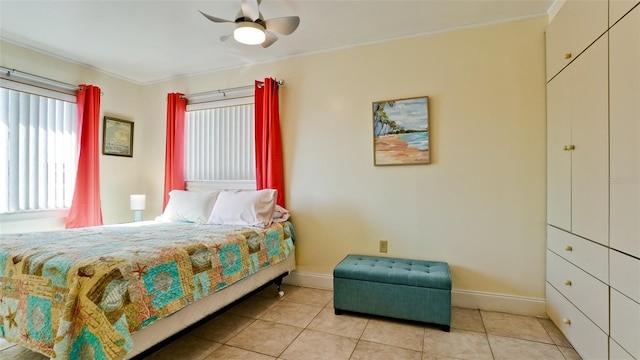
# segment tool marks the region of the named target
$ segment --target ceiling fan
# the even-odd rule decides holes
[[[260,12],[259,7],[261,0],[241,0],[241,9],[236,16],[235,21],[227,20],[199,12],[211,21],[217,23],[236,23],[236,28],[233,33],[234,39],[239,42],[250,45],[255,45],[260,44],[264,49],[270,46],[279,39],[274,33],[284,35],[288,35],[294,32],[297,28],[301,19],[297,16],[292,16],[282,17],[265,20]],[[232,34],[219,37],[224,43]]]

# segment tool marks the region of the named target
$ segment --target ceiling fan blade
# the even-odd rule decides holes
[[[223,42],[224,42],[230,38],[231,36],[232,38],[232,34],[227,34],[229,35],[224,35],[220,37],[220,41]]]
[[[265,26],[267,30],[276,32],[283,35],[288,35],[294,32],[298,28],[301,19],[297,16],[290,16],[288,17],[283,17],[270,19],[265,21]]]
[[[254,21],[259,18],[260,15],[258,1],[256,0],[242,0],[241,5],[242,13],[245,18],[248,18],[252,20],[250,21]]]
[[[234,23],[234,21],[227,20],[219,18],[206,14],[199,10],[198,10],[201,14],[211,21],[213,22],[220,23]]]
[[[266,48],[270,46],[278,40],[278,37],[274,34],[271,33],[267,31],[265,31],[265,37],[266,35],[265,41],[260,45],[264,48]]]

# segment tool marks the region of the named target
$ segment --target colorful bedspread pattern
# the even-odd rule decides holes
[[[131,333],[144,327],[154,321],[173,313],[188,304],[229,285],[263,268],[286,259],[293,250],[293,230],[289,222],[274,224],[268,228],[196,225],[192,224],[164,224],[112,226],[27,234],[5,235],[0,236],[0,335],[10,341],[20,344],[56,359],[120,359],[132,348]]]

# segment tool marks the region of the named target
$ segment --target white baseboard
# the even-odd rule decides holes
[[[332,275],[312,273],[302,273],[295,270],[283,279],[283,283],[287,284],[327,290],[333,290],[333,279]]]
[[[473,308],[484,310],[536,316],[539,317],[547,317],[545,309],[546,300],[543,298],[524,297],[520,296],[473,291],[466,290],[452,289],[452,305],[460,307]]]
[[[474,308],[482,310],[494,311],[543,317],[547,316],[545,310],[545,299],[483,292],[466,290],[452,289],[452,305],[459,307]],[[294,271],[284,278],[284,283],[294,285],[320,289],[333,290],[333,276],[325,274],[309,273]]]

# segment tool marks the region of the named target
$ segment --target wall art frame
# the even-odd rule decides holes
[[[114,117],[104,116],[103,127],[103,142],[102,151],[103,155],[108,155],[128,157],[133,157],[133,151],[134,127],[134,122],[115,118]]]
[[[391,100],[376,101],[372,103],[374,166],[430,164],[429,100],[427,95],[421,97],[403,98]]]

